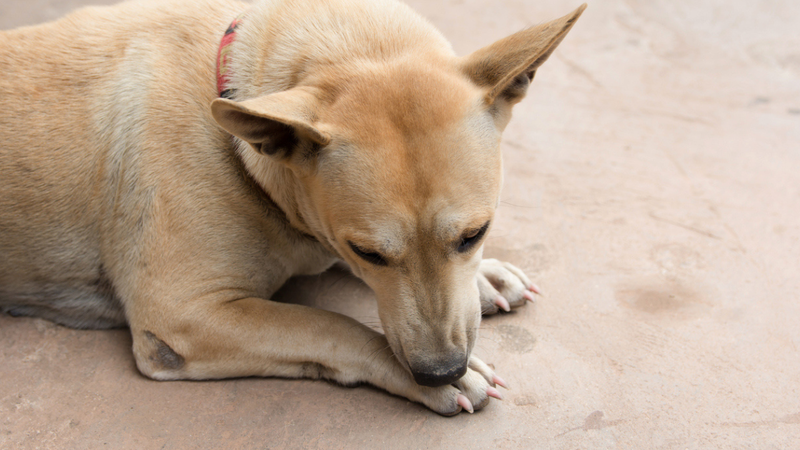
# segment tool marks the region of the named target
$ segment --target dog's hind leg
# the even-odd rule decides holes
[[[135,310],[130,314],[134,353],[139,370],[149,377],[160,380],[193,379],[211,379],[250,376],[271,376],[297,378],[322,378],[346,385],[368,383],[425,405],[442,415],[453,415],[464,409],[477,409],[487,404],[490,396],[500,397],[493,384],[499,381],[489,367],[474,358],[466,375],[453,385],[430,387],[418,385],[393,354],[385,337],[354,320],[343,315],[298,305],[286,304],[255,298],[239,300],[200,307],[196,304],[192,309],[168,318],[163,313],[157,317],[142,315],[145,320],[138,320]]]

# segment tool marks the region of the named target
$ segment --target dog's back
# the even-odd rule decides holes
[[[138,217],[129,216],[147,201],[147,192],[140,192],[143,160],[170,156],[146,154],[147,141],[164,132],[146,128],[182,114],[190,116],[171,135],[157,137],[173,143],[180,153],[180,140],[197,139],[198,133],[209,139],[203,125],[214,130],[210,117],[197,117],[214,97],[214,56],[220,32],[241,5],[229,2],[171,2],[169,9],[160,1],[82,9],[58,21],[0,33],[0,240],[0,308],[15,314],[37,315],[74,326],[100,327],[122,325],[124,319],[104,265],[104,254],[131,251],[117,246],[112,237],[117,232],[136,233]],[[205,61],[197,61],[197,54],[207,56]]]

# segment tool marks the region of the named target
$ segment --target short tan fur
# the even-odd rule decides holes
[[[586,5],[561,19],[522,31],[465,57],[457,57],[440,33],[406,6],[393,0],[262,0],[252,5],[226,0],[131,1],[111,7],[85,8],[55,22],[0,33],[0,266],[0,309],[14,314],[40,316],[75,328],[130,326],[136,362],[141,373],[158,380],[267,376],[326,378],[343,384],[370,383],[449,415],[484,407],[502,379],[472,354],[481,315],[523,305],[536,289],[522,271],[508,263],[482,259],[483,238],[491,226],[502,183],[501,134],[536,72],[574,24]],[[271,302],[269,298],[290,276],[323,272],[340,258],[375,291],[385,336],[343,315],[296,305]],[[233,18],[245,13],[230,50],[232,99],[216,98],[215,57],[222,34]]]

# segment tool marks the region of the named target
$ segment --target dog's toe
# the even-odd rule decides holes
[[[482,261],[477,275],[477,279],[481,300],[482,314],[487,315],[494,314],[502,310],[507,312],[523,305],[528,301],[533,302],[536,294],[541,292],[539,288],[529,280],[527,276],[518,268],[510,264],[493,259],[487,259]]]
[[[492,397],[502,401],[502,394],[495,387],[495,379],[503,380],[498,378],[489,366],[479,359],[475,357],[471,357],[469,363],[469,368],[466,374],[454,384],[470,401],[475,411],[482,409],[487,405]],[[505,385],[504,381],[501,386]]]

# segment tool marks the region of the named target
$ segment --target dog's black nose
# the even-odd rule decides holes
[[[437,387],[453,383],[465,375],[467,368],[467,358],[462,354],[455,357],[449,357],[442,360],[433,360],[415,365],[411,365],[411,370],[417,384],[432,387]]]

